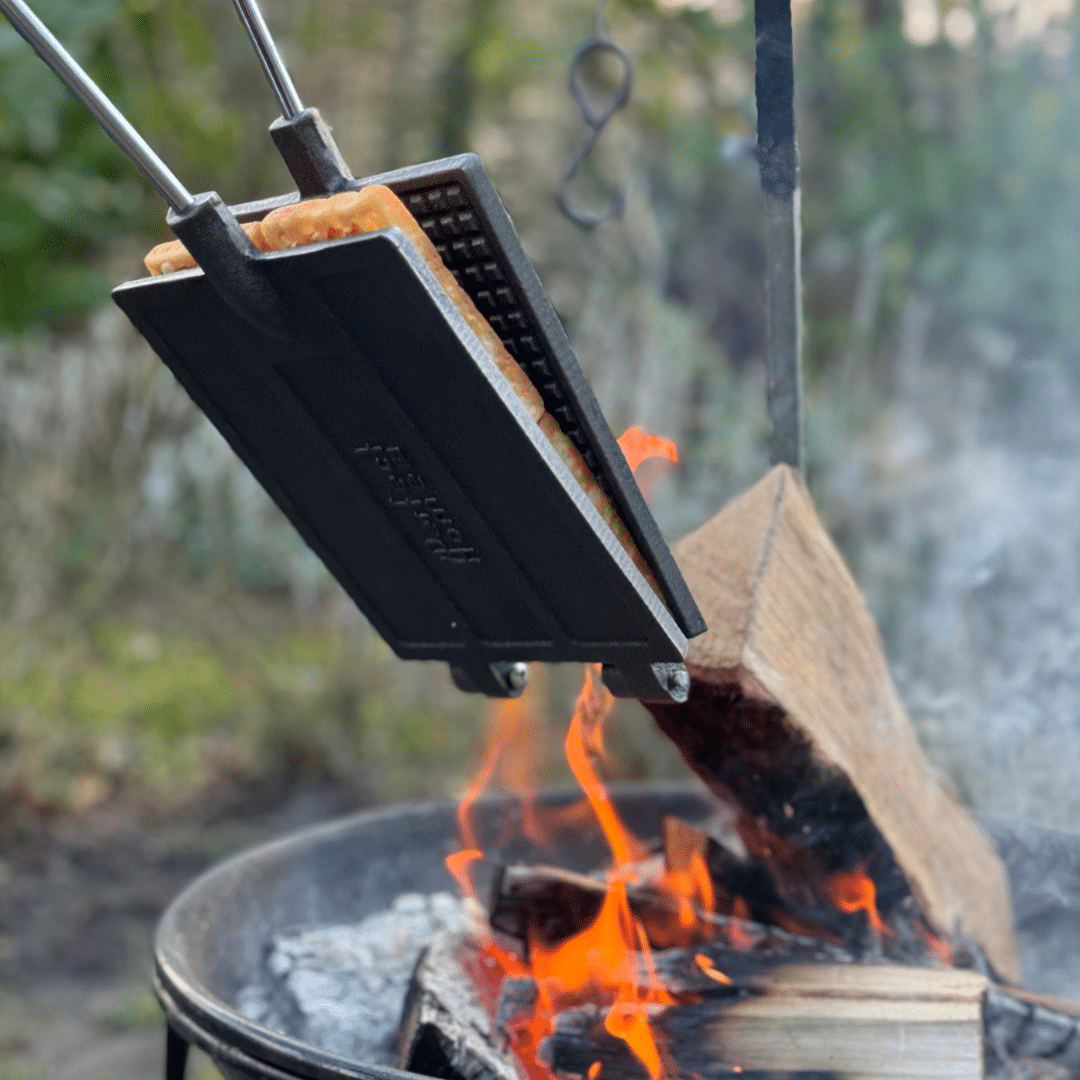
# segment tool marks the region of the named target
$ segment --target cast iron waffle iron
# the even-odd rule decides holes
[[[522,368],[617,508],[660,588],[659,596],[627,554],[404,233],[394,228],[271,253],[259,252],[238,225],[300,198],[300,194],[229,208],[214,194],[197,196],[167,218],[200,267],[121,284],[113,297],[400,658],[447,661],[460,687],[500,697],[520,692],[522,660],[599,662],[612,692],[651,701],[685,697],[688,684],[682,660],[688,639],[705,625],[639,490],[496,192],[476,155],[462,155],[361,180],[353,180],[314,109],[275,123],[272,131],[302,192],[313,195],[384,183],[400,197]]]

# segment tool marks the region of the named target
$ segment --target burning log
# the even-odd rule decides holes
[[[711,628],[691,643],[686,660],[693,680],[689,699],[684,705],[649,705],[658,723],[709,788],[739,809],[738,829],[748,850],[767,867],[785,904],[812,923],[825,924],[836,908],[857,914],[887,938],[898,912],[909,920],[913,899],[934,932],[926,940],[945,957],[948,949],[938,937],[974,942],[1000,976],[1017,982],[1019,971],[1005,870],[986,837],[928,764],[893,685],[874,622],[855,583],[820,522],[798,473],[778,465],[761,482],[676,546],[674,555]]]
[[[549,948],[586,929],[598,915],[609,886],[602,880],[556,867],[516,865],[500,868],[493,879],[489,922],[500,939],[521,956],[526,956],[531,941]],[[694,908],[696,925],[716,941],[728,943],[739,952],[828,961],[843,961],[852,956],[850,952],[827,941],[787,931],[773,925]],[[626,890],[631,913],[643,926],[651,945],[663,948],[663,935],[679,912],[676,900],[647,886],[629,885]]]
[[[849,913],[833,907],[819,909],[815,920],[801,918],[781,899],[768,866],[744,851],[739,855],[694,825],[670,816],[663,821],[663,858],[653,857],[628,868],[627,898],[632,916],[640,922],[652,949],[663,949],[711,940],[727,942],[740,949],[762,949],[784,955],[826,960],[863,955],[909,965],[931,965],[939,960],[924,934],[924,924],[913,901],[894,913],[893,926],[882,936],[867,927],[863,912]],[[491,926],[515,952],[526,958],[530,942],[551,948],[588,927],[600,911],[608,886],[603,878],[566,871],[554,866],[500,866],[493,878],[489,906]],[[686,897],[697,894],[699,901],[692,904]]]
[[[1013,1075],[1002,1066],[1038,1060],[1068,1069],[1080,1066],[1080,1007],[1025,991],[986,985],[985,977],[971,972],[864,963],[842,947],[753,922],[698,912],[713,940],[631,957],[631,977],[641,994],[657,982],[672,1001],[667,1008],[650,1007],[650,1022],[662,1057],[665,1080],[713,1080],[733,1070],[835,1071],[854,1076],[982,1076],[983,1046],[994,1075]],[[444,1080],[512,1080],[547,1075],[533,1066],[533,1053],[558,1077],[602,1076],[608,1080],[645,1080],[649,1072],[623,1039],[614,1037],[605,1025],[610,1002],[602,993],[595,1002],[569,1002],[553,1015],[539,1044],[521,1045],[520,1032],[529,1027],[541,994],[536,981],[518,964],[510,976],[498,960],[499,950],[457,934],[442,934],[419,961],[405,1005],[399,1041],[399,1066]],[[497,939],[516,944],[507,927],[528,933],[543,922],[555,898],[583,919],[594,917],[607,887],[598,879],[550,867],[507,867],[497,876],[492,917]],[[643,922],[668,899],[639,886],[627,889],[631,912]],[[574,918],[559,931],[581,932]]]
[[[732,981],[725,993],[711,993],[696,980],[703,1000],[670,1008],[653,1019],[658,1041],[668,1051],[667,1080],[694,1080],[729,1075],[735,1063],[745,1070],[835,1071],[860,1076],[981,1076],[984,1058],[993,1075],[1016,1076],[1017,1064],[1039,1062],[1069,1070],[1080,1068],[1080,1011],[1069,1003],[987,985],[976,973],[882,965],[765,963],[755,971],[749,957],[733,958]],[[553,1033],[541,1047],[541,1057],[557,1076],[587,1075],[591,1062],[601,1061],[600,1075],[621,1080],[645,1080],[646,1072],[622,1042],[605,1032],[602,1009],[588,1006],[566,1011],[555,1020]],[[686,994],[691,986],[670,977],[680,966],[688,972],[691,965],[673,955],[657,954],[657,967],[673,993]]]

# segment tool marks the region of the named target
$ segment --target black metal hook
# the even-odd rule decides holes
[[[626,188],[615,191],[606,209],[596,212],[584,211],[575,206],[570,196],[570,185],[578,170],[595,145],[603,129],[613,116],[628,103],[633,81],[633,63],[627,52],[603,33],[602,22],[604,2],[598,8],[595,34],[585,41],[575,53],[571,63],[569,81],[570,90],[591,130],[569,159],[558,189],[558,204],[565,215],[581,228],[588,230],[621,216],[625,208]],[[605,108],[597,108],[590,98],[582,73],[585,63],[593,54],[607,53],[616,58],[622,66],[624,76]]]

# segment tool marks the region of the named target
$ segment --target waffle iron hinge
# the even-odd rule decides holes
[[[686,666],[681,663],[646,663],[631,665],[623,663],[619,666],[602,663],[601,670],[603,683],[615,697],[632,699],[661,704],[686,702],[689,693],[690,679]],[[455,664],[450,665],[451,676],[458,689],[468,693],[482,693],[490,697],[514,698],[520,696],[528,684],[528,665],[520,661],[497,661],[482,667],[469,669]]]

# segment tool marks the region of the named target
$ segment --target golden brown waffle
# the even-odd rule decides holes
[[[144,263],[153,277],[181,270],[195,268],[197,263],[180,240],[174,240],[157,245],[145,256]],[[270,251],[263,238],[261,221],[242,224],[243,230],[261,251]]]

